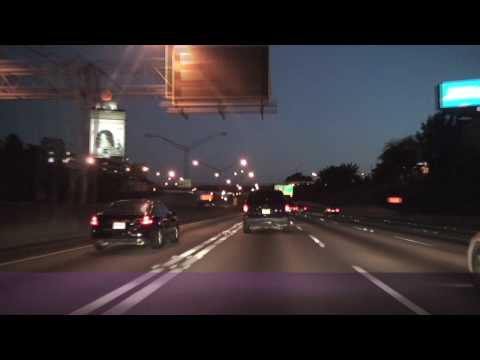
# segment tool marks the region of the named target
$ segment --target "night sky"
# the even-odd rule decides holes
[[[278,112],[261,120],[259,115],[231,115],[225,120],[218,116],[192,116],[188,121],[176,115],[168,115],[158,106],[159,100],[134,98],[124,98],[118,104],[127,111],[127,152],[130,160],[147,162],[153,170],[182,169],[182,154],[159,140],[144,139],[145,132],[159,133],[186,144],[218,131],[227,131],[229,136],[216,139],[197,150],[193,157],[219,167],[224,167],[244,156],[249,160],[260,182],[277,182],[296,171],[309,173],[328,165],[344,162],[356,162],[362,170],[371,170],[386,141],[415,133],[435,108],[434,87],[440,81],[480,78],[480,46],[297,46],[271,46],[272,94],[278,105]],[[74,102],[60,101],[34,101],[0,102],[0,137],[17,132],[25,142],[38,143],[44,136],[64,138],[69,148],[75,151],[77,144],[75,134],[78,128],[79,112]],[[89,58],[135,59],[150,51],[139,46],[93,47],[88,49],[84,46],[76,48]],[[212,180],[211,170],[192,169],[192,179],[199,181]]]

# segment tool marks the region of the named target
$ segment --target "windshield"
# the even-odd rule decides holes
[[[277,205],[281,205],[285,203],[285,200],[281,192],[255,192],[254,193],[249,195],[248,202],[253,205],[273,204]]]
[[[110,205],[104,212],[105,215],[142,215],[148,213],[151,208],[151,204],[147,202],[143,201],[118,201],[120,202],[115,202]]]
[[[275,314],[395,315],[480,314],[480,45],[235,45],[112,45],[64,44],[53,45],[0,45],[0,314],[162,315]],[[446,21],[441,32],[449,34],[453,28],[465,28],[460,21]],[[175,34],[186,22],[178,17],[179,25],[156,32]],[[94,25],[96,34],[113,33],[120,29]]]

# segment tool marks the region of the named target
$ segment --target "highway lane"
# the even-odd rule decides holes
[[[0,267],[0,313],[123,314],[421,314],[461,314],[480,313],[480,293],[471,286],[466,269],[466,245],[371,228],[357,227],[328,220],[318,224],[298,220],[292,233],[268,232],[244,234],[241,229],[241,215],[183,226],[181,243],[155,251],[148,248],[120,248],[103,255],[97,254],[90,248]]]

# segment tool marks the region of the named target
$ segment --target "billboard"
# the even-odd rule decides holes
[[[271,103],[269,60],[269,46],[232,46],[173,45],[166,48],[166,97],[169,101],[166,106],[173,109],[180,107],[186,112],[198,112],[211,111],[217,107],[225,107],[228,111],[229,107],[260,107],[267,109]]]
[[[278,185],[274,185],[274,190],[277,190],[282,192],[284,196],[288,196],[293,197],[294,189],[294,184],[285,185],[279,184]]]
[[[480,79],[470,79],[472,80],[450,81],[440,83],[438,91],[438,100],[440,109],[451,109],[467,107],[473,107],[480,106]]]
[[[90,155],[97,158],[110,158],[114,157],[125,158],[125,139],[126,115],[125,111],[113,110],[96,109],[91,111],[90,132],[90,142],[89,146],[90,150]]]

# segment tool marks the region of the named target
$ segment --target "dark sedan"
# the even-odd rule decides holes
[[[95,248],[100,251],[114,245],[149,245],[153,248],[160,248],[167,242],[177,242],[179,239],[179,227],[178,220],[174,211],[169,210],[160,200],[136,199],[134,200],[122,200],[111,203],[105,210],[93,216],[90,221],[92,239],[94,243]]]

